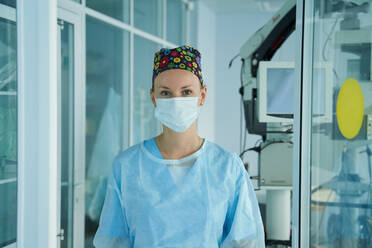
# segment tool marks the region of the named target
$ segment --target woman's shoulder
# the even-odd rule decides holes
[[[141,142],[136,144],[129,147],[124,150],[120,151],[114,158],[113,162],[113,166],[112,170],[115,177],[119,177],[121,174],[123,167],[126,167],[132,164],[135,164],[134,161],[137,161],[140,155],[139,154],[141,150],[141,144],[143,141]]]
[[[227,149],[218,144],[211,141],[207,140],[208,150],[209,153],[212,153],[216,155],[216,156],[220,156],[225,158],[234,159],[238,156],[237,155],[235,152],[230,151]]]
[[[141,147],[143,142],[142,140],[141,142],[133,145],[119,152],[115,158],[115,160],[121,161],[128,160],[132,159],[137,157],[139,152],[141,151]]]
[[[237,154],[237,153],[228,150],[220,145],[210,141],[208,141],[208,145],[207,154],[208,157],[214,160],[219,164],[225,166],[230,169],[240,171],[245,168],[241,160]]]

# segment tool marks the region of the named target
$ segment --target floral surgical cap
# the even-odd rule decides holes
[[[156,77],[160,72],[171,69],[182,69],[190,71],[198,77],[202,86],[203,84],[203,80],[201,72],[201,57],[200,52],[196,49],[189,46],[186,45],[178,47],[172,49],[162,48],[157,52],[155,53],[154,58],[154,62],[152,82],[153,86]]]

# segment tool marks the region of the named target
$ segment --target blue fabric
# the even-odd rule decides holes
[[[190,159],[183,164],[182,165],[178,164],[166,163],[168,164],[168,168],[175,184],[180,187],[184,178],[194,163],[199,152],[200,151],[198,151],[182,159],[184,160],[188,158]],[[158,158],[163,159],[163,158],[156,143],[155,138],[150,138],[152,139],[146,140],[144,141],[144,145],[147,150],[151,153]],[[170,160],[171,161],[176,161],[174,160]],[[164,160],[164,161],[168,161],[168,160]]]
[[[195,163],[185,177],[180,188],[176,186],[172,179],[165,160],[153,155],[146,147],[143,142],[131,147],[117,156],[114,161],[112,172],[109,177],[106,197],[97,232],[94,239],[94,247],[131,247],[135,248],[186,247],[224,248],[239,247],[265,247],[262,221],[253,187],[241,161],[235,153],[228,152],[215,144],[205,140]]]
[[[156,142],[154,138],[150,138],[152,139],[144,140],[144,145],[147,150],[151,153],[158,158],[162,159],[163,158],[157,146]]]

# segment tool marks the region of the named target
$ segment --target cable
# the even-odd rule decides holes
[[[262,139],[258,139],[255,143],[255,147],[256,146],[259,144],[257,143],[261,141],[261,144],[263,140]]]
[[[265,146],[262,146],[260,151],[264,150],[265,148],[272,144],[277,143],[284,143],[293,144],[293,142],[291,141],[279,140],[275,141],[276,140],[272,141],[266,144],[263,145]]]
[[[241,153],[243,149],[242,146],[242,114],[243,100],[243,96],[241,96],[240,107],[240,138],[239,136],[240,142],[240,153]],[[241,71],[240,73],[240,82],[242,86],[242,73]],[[232,61],[230,61],[229,67],[229,69],[232,63]],[[241,70],[242,71],[242,67]]]
[[[233,57],[230,61],[228,67],[229,69],[231,67],[233,62],[240,54],[239,52],[238,54]]]
[[[245,127],[244,129],[244,133],[243,146],[243,151],[246,147],[246,143],[247,135],[247,131]]]
[[[239,157],[242,159],[242,157],[246,152],[251,151],[260,152],[261,148],[259,146],[255,147],[249,148],[240,153]]]
[[[246,60],[242,59],[242,64],[240,72],[240,77],[241,87],[243,87],[243,70],[246,70],[244,69],[245,65],[245,61]],[[243,99],[243,94],[242,97]]]
[[[370,185],[372,185],[372,171],[370,170],[372,170],[371,166],[372,168],[371,160],[372,152],[368,145],[366,145],[366,149],[368,164],[368,170],[370,182]],[[368,195],[367,204],[369,204],[371,199],[371,194],[372,192],[370,191],[369,190]],[[372,209],[371,212],[372,214]]]
[[[243,95],[241,95],[240,100],[241,98],[240,105],[240,154],[245,149],[246,137],[246,131],[247,133],[246,127],[246,123],[244,120],[245,125],[243,127],[243,118],[244,110],[243,106],[244,104]],[[245,61],[246,60],[242,59],[242,64],[240,72],[240,79],[241,87],[243,87],[243,73]],[[242,145],[242,141],[243,131],[244,133],[244,142]],[[234,58],[235,59],[236,55]],[[232,61],[231,62],[232,64]],[[231,67],[231,64],[230,65]]]
[[[341,81],[340,80],[338,74],[334,68],[333,67],[333,72],[336,77],[337,82]]]
[[[258,144],[259,141],[262,141],[262,139],[258,139],[255,143],[254,147],[247,149],[245,149],[245,150],[241,152],[239,156],[242,158],[240,159],[243,159],[243,155],[248,151],[253,151],[260,152],[260,150],[261,150],[259,145]]]
[[[242,125],[243,127],[242,122],[242,112],[243,104],[242,99],[241,97],[240,112],[240,138],[239,136],[240,140],[240,152],[242,152],[244,148],[242,146]]]
[[[330,40],[330,38],[332,34],[333,33],[337,23],[338,23],[339,19],[340,18],[336,18],[336,19],[329,33],[328,34],[328,35],[322,49],[322,56],[324,61],[328,61],[328,57],[327,59],[325,53],[326,47],[327,45]]]

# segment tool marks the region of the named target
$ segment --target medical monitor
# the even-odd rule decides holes
[[[295,91],[295,67],[294,62],[272,61],[263,61],[259,63],[258,76],[258,110],[259,122],[266,123],[293,123]],[[312,75],[313,94],[319,95],[319,101],[313,102],[312,110],[314,122],[331,122],[332,118],[332,71],[330,63],[326,62],[317,62],[314,67]]]

